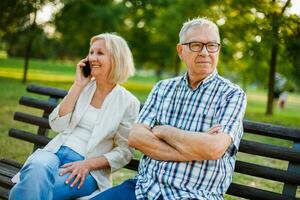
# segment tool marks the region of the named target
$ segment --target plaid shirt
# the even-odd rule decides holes
[[[222,157],[217,160],[208,160],[200,161],[180,162],[158,161],[144,155],[141,160],[136,178],[137,182],[135,191],[137,199],[157,199],[161,194],[165,200],[181,199],[222,199],[232,180],[237,151],[243,132],[242,122],[246,106],[246,98],[245,94],[238,86],[219,76],[216,70],[205,79],[194,89],[189,87],[187,79],[187,74],[171,79],[158,82],[151,92],[138,118],[138,123],[145,124],[152,128],[156,125],[169,125],[184,130],[199,132],[205,132],[215,124],[221,124],[221,131],[230,135],[233,142]]]

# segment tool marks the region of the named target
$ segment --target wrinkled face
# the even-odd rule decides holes
[[[204,46],[201,51],[195,52],[191,51],[188,45],[177,44],[177,48],[178,54],[185,64],[186,64],[188,73],[190,79],[201,80],[205,78],[211,74],[217,66],[219,54],[219,50],[213,53],[208,52],[206,47]],[[201,43],[215,42],[220,43],[218,34],[212,29],[206,26],[202,27],[195,27],[190,29],[186,34],[184,43],[195,42],[203,42]]]
[[[99,39],[99,40],[94,41],[90,47],[89,53],[88,57],[91,68],[91,75],[97,79],[107,80],[108,77],[111,69],[111,57],[109,54],[109,53],[106,48],[105,42],[103,39]]]

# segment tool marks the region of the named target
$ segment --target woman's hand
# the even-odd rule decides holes
[[[89,173],[91,169],[87,160],[83,160],[81,161],[71,162],[63,165],[62,167],[63,169],[61,170],[59,175],[62,176],[66,173],[70,172],[71,173],[65,182],[67,184],[75,177],[74,181],[72,182],[70,186],[72,187],[77,184],[78,181],[80,181],[80,184],[78,185],[78,189],[80,189],[84,182],[86,177]]]
[[[84,76],[82,72],[82,68],[86,65],[85,62],[88,62],[88,57],[85,58],[79,61],[76,67],[76,73],[75,84],[80,87],[84,87],[85,86],[89,83],[91,79],[91,75],[87,77]]]

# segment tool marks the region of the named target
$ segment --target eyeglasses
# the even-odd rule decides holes
[[[194,52],[201,52],[204,46],[206,47],[206,50],[210,53],[214,53],[218,51],[220,46],[220,44],[216,42],[210,42],[206,43],[198,42],[188,42],[186,43],[182,43],[182,45],[188,45],[190,50]]]

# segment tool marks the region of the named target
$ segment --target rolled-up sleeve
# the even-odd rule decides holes
[[[112,172],[113,172],[123,167],[127,164],[129,163],[132,158],[132,151],[130,147],[128,145],[128,137],[132,127],[138,115],[139,111],[139,106],[140,106],[139,102],[136,98],[134,101],[132,101],[126,110],[114,138],[114,148],[109,152],[103,155],[105,156],[105,157],[108,161]]]
[[[219,111],[218,118],[218,122],[222,127],[222,132],[229,134],[231,136],[234,146],[232,144],[231,147],[234,148],[234,152],[237,152],[238,147],[243,134],[243,120],[246,108],[247,102],[246,94],[240,89],[236,89],[228,93]]]
[[[64,131],[69,127],[72,115],[73,112],[67,114],[63,116],[59,116],[60,103],[51,113],[49,116],[49,124],[52,130],[56,132],[60,132]]]

